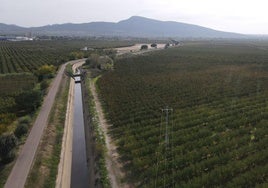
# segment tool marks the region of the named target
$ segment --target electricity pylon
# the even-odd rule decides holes
[[[157,157],[156,172],[155,187],[159,187],[157,185],[158,177],[158,173],[159,165],[164,165],[164,175],[159,178],[164,178],[164,185],[161,187],[173,187],[174,183],[174,181],[170,182],[166,182],[166,177],[168,176],[167,172],[171,169],[168,169],[167,162],[168,164],[168,158],[172,160],[173,160],[173,143],[172,139],[173,131],[173,120],[171,121],[169,120],[173,118],[173,109],[168,107],[161,109],[161,112],[162,110],[161,117],[160,132],[159,141],[159,145],[156,154]],[[165,118],[165,120],[163,120],[163,115]],[[173,172],[173,166],[172,168],[172,174]]]

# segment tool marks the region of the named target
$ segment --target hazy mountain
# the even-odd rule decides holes
[[[239,34],[219,31],[195,25],[177,22],[169,21],[161,21],[135,16],[134,16],[126,20],[121,21],[117,23],[105,22],[96,22],[77,24],[68,23],[64,24],[49,25],[40,27],[24,28],[12,25],[0,24],[0,34],[9,32],[10,33],[32,32],[33,34],[48,35],[64,35],[87,36],[111,36],[134,37],[162,37],[199,38],[240,38],[245,35]]]
[[[13,25],[9,25],[0,23],[0,34],[15,34],[23,32],[27,32],[27,29],[19,26]]]

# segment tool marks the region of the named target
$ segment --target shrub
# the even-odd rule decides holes
[[[155,43],[154,43],[150,45],[152,46],[150,47],[157,48],[157,44]]]
[[[0,124],[0,135],[1,135],[7,131],[7,126],[3,124]]]
[[[170,45],[168,42],[165,46],[165,50],[166,49],[171,46]]]
[[[35,110],[35,109],[41,105],[41,99],[42,101],[41,95],[41,91],[37,90],[29,90],[31,91],[26,91],[21,93],[17,96],[15,100],[16,100],[17,106],[19,110],[22,110],[26,112],[30,112]]]
[[[0,155],[2,162],[7,163],[13,160],[15,156],[14,152],[13,151],[17,144],[17,139],[14,134],[5,134],[0,136]]]
[[[17,138],[21,138],[23,135],[27,134],[28,130],[28,126],[25,124],[19,124],[15,130],[14,133]]]
[[[0,124],[8,125],[13,121],[16,119],[16,115],[12,113],[7,113],[3,114],[0,114]]]
[[[89,65],[90,68],[97,68],[97,67],[99,64],[99,60],[100,56],[97,54],[91,54],[89,58],[86,60],[86,64],[84,65]]]
[[[31,120],[31,117],[29,116],[24,116],[18,119],[20,125],[21,124],[28,124],[26,125],[30,124]]]
[[[49,83],[48,80],[43,80],[40,85],[40,87],[42,91],[47,91],[45,90],[49,87]]]
[[[141,50],[147,50],[148,49],[148,45],[142,45],[141,48]]]

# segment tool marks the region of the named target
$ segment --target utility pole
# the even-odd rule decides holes
[[[168,171],[167,162],[169,155],[170,157],[170,151],[172,154],[172,149],[173,149],[171,145],[170,147],[169,133],[170,135],[170,125],[169,118],[172,113],[173,113],[173,109],[168,107],[162,109],[162,113],[166,114],[165,115],[165,144],[164,161],[165,168],[164,183],[164,188],[169,187],[169,183],[168,185],[165,184],[169,182],[166,182],[167,174],[166,172]],[[173,129],[173,122],[171,122],[172,129]],[[171,130],[171,134],[173,134],[172,132],[173,130]],[[171,139],[173,139],[172,137]],[[171,153],[171,157],[172,155]]]
[[[164,188],[169,187],[174,187],[174,179],[172,179],[172,182],[167,182],[168,176],[169,176],[168,171],[170,171],[170,167],[168,167],[168,163],[173,163],[173,134],[173,108],[169,108],[168,106],[166,107],[161,109],[161,121],[159,129],[159,145],[157,149],[156,154],[157,160],[155,169],[156,171],[156,175],[154,185],[155,188],[157,188],[160,186]],[[164,166],[164,170],[162,167],[162,176],[160,177],[158,173],[159,167],[163,165]],[[158,183],[160,178],[161,179],[162,179],[163,184],[159,185]],[[171,168],[172,172],[172,176],[174,175],[173,164]],[[171,118],[171,123],[170,121]]]
[[[173,109],[172,108],[168,108],[168,105],[167,107],[162,109],[162,113],[165,113],[166,116],[165,121],[166,119],[165,128],[165,142],[167,148],[169,144],[169,113],[172,113],[173,111]]]

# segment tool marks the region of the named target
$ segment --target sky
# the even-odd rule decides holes
[[[116,22],[127,19],[132,16],[140,16],[165,21],[174,21],[194,24],[218,30],[249,34],[268,34],[268,0],[0,0],[0,23],[13,24],[26,27],[47,25],[51,24],[72,23],[86,23],[96,21],[101,21]]]

